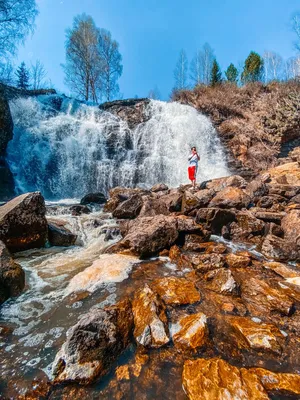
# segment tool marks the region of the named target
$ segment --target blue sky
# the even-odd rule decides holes
[[[123,60],[123,74],[120,80],[120,89],[124,98],[137,96],[144,97],[157,84],[163,99],[167,99],[174,83],[173,72],[180,50],[185,49],[190,61],[197,49],[207,42],[211,45],[223,71],[232,62],[237,64],[245,59],[252,49],[262,54],[265,50],[276,51],[286,58],[295,55],[293,44],[295,37],[289,25],[290,15],[296,11],[300,11],[300,0],[209,0],[149,0],[145,2],[140,0],[38,0],[40,13],[36,21],[36,30],[33,36],[28,38],[24,46],[20,48],[17,63],[24,60],[28,65],[38,59],[43,62],[53,83],[58,90],[70,94],[64,83],[64,77],[61,65],[65,59],[65,30],[72,25],[73,17],[84,12],[93,17],[97,26],[111,31],[113,37],[119,42]]]

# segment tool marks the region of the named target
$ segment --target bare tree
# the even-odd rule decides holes
[[[46,79],[47,73],[47,72],[43,64],[40,60],[37,60],[36,63],[31,65],[31,74],[32,88],[35,90],[39,89],[46,86],[45,77]]]
[[[188,62],[186,54],[184,50],[182,49],[179,56],[174,72],[175,84],[174,88],[178,90],[185,89],[187,86],[187,76]]]
[[[300,77],[300,57],[292,57],[288,59],[285,64],[285,71],[286,79],[288,80],[292,80],[296,79]]]
[[[202,82],[203,82],[204,77],[203,60],[203,53],[199,50],[198,50],[192,60],[190,66],[190,78],[192,82],[195,86],[198,85]]]
[[[278,53],[270,51],[265,51],[264,56],[263,54],[264,62],[264,70],[265,82],[268,82],[273,80],[277,80],[281,79],[283,70],[283,60],[281,56]]]
[[[159,100],[161,99],[161,95],[159,90],[157,86],[154,87],[154,88],[149,91],[148,98],[155,100]]]
[[[300,51],[300,12],[296,12],[292,17],[291,24],[292,22],[292,28],[295,33],[296,33],[297,37],[297,39],[295,43],[295,46],[298,51]]]
[[[109,101],[119,94],[119,86],[117,81],[121,75],[123,70],[122,61],[122,57],[119,51],[119,43],[113,40],[110,32],[102,28],[99,32],[99,43],[100,67],[101,88],[103,91],[106,101]]]
[[[214,52],[210,45],[206,42],[203,47],[203,62],[203,82],[206,86],[210,84],[211,74],[213,64],[215,57]]]
[[[8,61],[7,63],[0,64],[0,82],[7,85],[13,85],[15,82],[15,78],[14,67],[12,63]]]
[[[6,58],[10,55],[15,55],[18,44],[23,42],[27,35],[34,30],[34,22],[38,13],[35,0],[0,0],[0,59]]]
[[[67,29],[66,48],[66,63],[63,67],[65,72],[65,82],[76,95],[85,100],[96,100],[96,90],[91,90],[91,86],[95,87],[94,79],[95,81],[96,69],[98,72],[100,61],[98,47],[99,37],[99,33],[92,18],[84,14],[74,17],[74,21],[72,29]]]

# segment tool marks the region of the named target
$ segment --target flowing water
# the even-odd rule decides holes
[[[20,98],[10,102],[10,106],[14,123],[14,139],[9,143],[7,160],[15,178],[17,192],[34,191],[39,190],[48,199],[79,198],[89,192],[101,191],[105,193],[111,188],[117,186],[136,186],[149,187],[159,182],[163,182],[171,186],[177,186],[188,181],[187,172],[187,159],[191,146],[197,146],[201,157],[198,175],[200,181],[228,175],[224,153],[218,136],[209,119],[189,106],[152,100],[144,111],[149,119],[130,130],[126,122],[108,112],[101,111],[98,107],[91,106],[63,97],[53,95],[34,98]]]

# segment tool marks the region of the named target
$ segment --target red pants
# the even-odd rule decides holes
[[[188,168],[188,172],[189,180],[194,181],[196,178],[196,166],[191,166],[189,167]]]

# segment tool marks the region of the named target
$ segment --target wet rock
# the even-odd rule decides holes
[[[165,307],[159,298],[157,294],[152,291],[148,285],[145,285],[144,288],[139,290],[135,295],[132,304],[132,309],[134,317],[134,336],[138,344],[147,347],[152,347],[157,348],[169,343],[169,336],[167,324],[167,319],[165,311]]]
[[[70,207],[71,214],[74,216],[79,216],[83,214],[90,214],[91,212],[90,208],[85,205],[75,205]]]
[[[62,225],[58,222],[51,220],[52,221],[48,221],[48,237],[49,241],[52,246],[62,246],[66,247],[74,245],[76,241],[77,237],[78,236],[74,234],[68,229]]]
[[[299,260],[300,258],[300,210],[290,210],[283,218],[281,224],[281,226],[284,232],[284,239],[289,242],[289,244]]]
[[[209,240],[210,234],[206,229],[204,229],[203,225],[199,224],[192,218],[184,216],[177,216],[179,217],[175,217],[177,225],[177,230],[178,228],[179,233],[185,234],[193,234],[198,236],[202,238],[208,238],[205,240]]]
[[[282,373],[277,373],[261,368],[251,368],[249,372],[253,372],[257,376],[258,376],[262,384],[268,393],[277,396],[300,396],[300,374]]]
[[[204,277],[204,278],[207,282],[206,287],[210,290],[214,291],[221,294],[235,294],[237,291],[237,284],[230,270],[221,268],[222,269],[218,269],[211,271],[209,271]]]
[[[211,230],[212,234],[216,234],[218,235],[221,233],[222,227],[234,221],[235,221],[235,212],[230,210],[225,210],[217,208],[201,208],[197,213],[196,218],[196,222],[200,224],[204,224],[206,229]]]
[[[127,200],[131,197],[135,195],[139,195],[141,196],[150,194],[148,191],[136,188],[134,190],[133,188],[115,187],[109,191],[109,198],[105,205],[104,206],[104,211],[107,212],[112,212],[117,208],[119,204]]]
[[[205,359],[187,360],[184,364],[182,380],[184,389],[189,399],[192,400],[232,399],[255,400],[268,400],[269,398],[265,390],[258,377],[252,372],[244,368],[240,369],[229,364],[221,359],[214,358],[212,359]]]
[[[231,254],[226,255],[226,264],[231,268],[245,268],[251,265],[251,257],[247,255],[238,255],[233,253],[229,253]]]
[[[262,244],[261,249],[262,253],[267,257],[274,260],[279,261],[284,261],[289,259],[293,260],[298,259],[297,252],[293,251],[289,243],[283,239],[278,237],[274,235],[268,234],[265,238]]]
[[[179,191],[175,189],[176,190],[171,190],[170,193],[163,195],[160,198],[160,200],[164,202],[170,212],[177,212],[181,211],[182,205],[183,194]]]
[[[284,278],[291,278],[298,277],[300,274],[300,272],[297,272],[290,268],[286,265],[278,262],[265,262],[263,265],[264,268],[269,269],[273,271],[278,275]]]
[[[264,281],[252,277],[242,281],[241,286],[241,296],[243,301],[246,305],[250,313],[255,316],[266,316],[273,312],[277,312],[285,315],[289,315],[293,308],[293,301],[281,290],[272,288]]]
[[[196,252],[209,254],[213,253],[220,254],[224,254],[227,252],[227,248],[224,244],[215,242],[204,242],[200,241],[202,242],[197,243],[197,247],[193,250],[191,251],[196,251]],[[184,249],[185,249],[186,244],[189,244],[189,239],[188,241],[189,236],[187,234]],[[193,237],[190,242],[193,243]]]
[[[7,201],[12,199],[15,195],[15,185],[13,175],[5,159],[0,157],[0,199],[3,201]]]
[[[140,218],[141,217],[146,217],[158,215],[169,215],[170,213],[166,204],[162,200],[148,197],[145,197],[147,198],[143,200],[143,204],[139,213]]]
[[[247,208],[250,203],[250,198],[242,189],[235,187],[230,186],[223,189],[213,198],[209,204],[209,207],[229,208],[234,208],[238,209]]]
[[[8,142],[13,138],[13,122],[10,110],[8,101],[1,95],[0,100],[0,156],[4,156],[5,155]]]
[[[272,324],[268,324],[260,322],[255,322],[251,319],[246,317],[227,317],[226,320],[230,325],[234,331],[237,342],[238,348],[249,348],[262,351],[263,350],[270,351],[279,354],[281,353],[284,345],[285,339],[283,335],[280,331],[276,326]]]
[[[135,194],[128,199],[120,203],[117,207],[112,213],[112,214],[114,218],[125,219],[132,219],[137,217],[143,205],[143,201],[142,198],[139,194]]]
[[[171,247],[175,242],[179,234],[177,228],[176,218],[169,216],[164,216],[161,215],[153,217],[141,217],[129,222],[127,226],[127,235],[117,244],[119,250],[124,249],[128,249],[134,254],[145,257],[155,254],[166,248]]]
[[[265,226],[264,222],[258,219],[249,211],[239,211],[236,216],[236,222],[231,223],[230,228],[230,236],[232,240],[239,241],[256,241],[256,240],[260,241],[259,237],[264,234]]]
[[[187,190],[183,193],[182,204],[181,210],[183,213],[188,214],[193,210],[197,208],[200,208],[200,205],[201,203],[196,195]]]
[[[203,248],[202,244],[208,242],[206,241],[210,239],[210,234],[209,232],[204,230],[203,233],[205,234],[202,236],[193,234],[189,234],[185,236],[184,249],[185,251],[200,252],[204,252],[204,248]],[[207,232],[206,236],[205,232]]]
[[[178,322],[178,331],[174,334],[172,338],[175,346],[182,350],[197,350],[202,347],[207,343],[208,339],[208,333],[207,320],[206,315],[201,312],[199,313],[185,316],[181,318]]]
[[[78,323],[68,331],[67,339],[56,356],[53,365],[53,374],[55,378],[54,383],[77,382],[81,384],[89,384],[98,377],[106,373],[111,365],[115,360],[127,346],[130,341],[130,337],[133,327],[133,319],[131,305],[128,300],[124,300],[116,305],[108,307],[102,310],[94,310],[82,317]]]
[[[197,273],[205,273],[212,270],[223,268],[225,267],[225,256],[221,254],[217,254],[211,253],[213,254],[200,254],[190,255],[192,256],[188,257]]]
[[[271,212],[263,210],[257,210],[253,209],[252,212],[255,217],[265,222],[272,222],[278,224],[280,224],[282,219],[285,215],[285,213],[281,212]]]
[[[22,291],[25,285],[25,274],[23,270],[19,265],[15,263],[6,247],[3,242],[0,241],[0,304],[10,297],[18,296]]]
[[[47,221],[45,215],[46,210],[44,200],[42,196],[38,191],[33,193],[27,193],[17,197],[0,207],[0,238],[5,244],[9,250],[13,252],[25,250],[32,248],[44,246],[47,238],[48,228]]]
[[[201,297],[193,282],[190,281],[184,278],[170,277],[166,277],[157,280],[153,282],[152,287],[155,292],[157,292],[167,305],[175,305],[192,304],[196,302],[200,301]]]
[[[162,183],[160,183],[155,185],[151,188],[151,192],[162,192],[167,191],[169,190],[168,186]]]
[[[107,200],[104,194],[99,192],[97,193],[90,193],[86,195],[81,199],[80,204],[84,205],[93,203],[96,204],[105,204]]]

